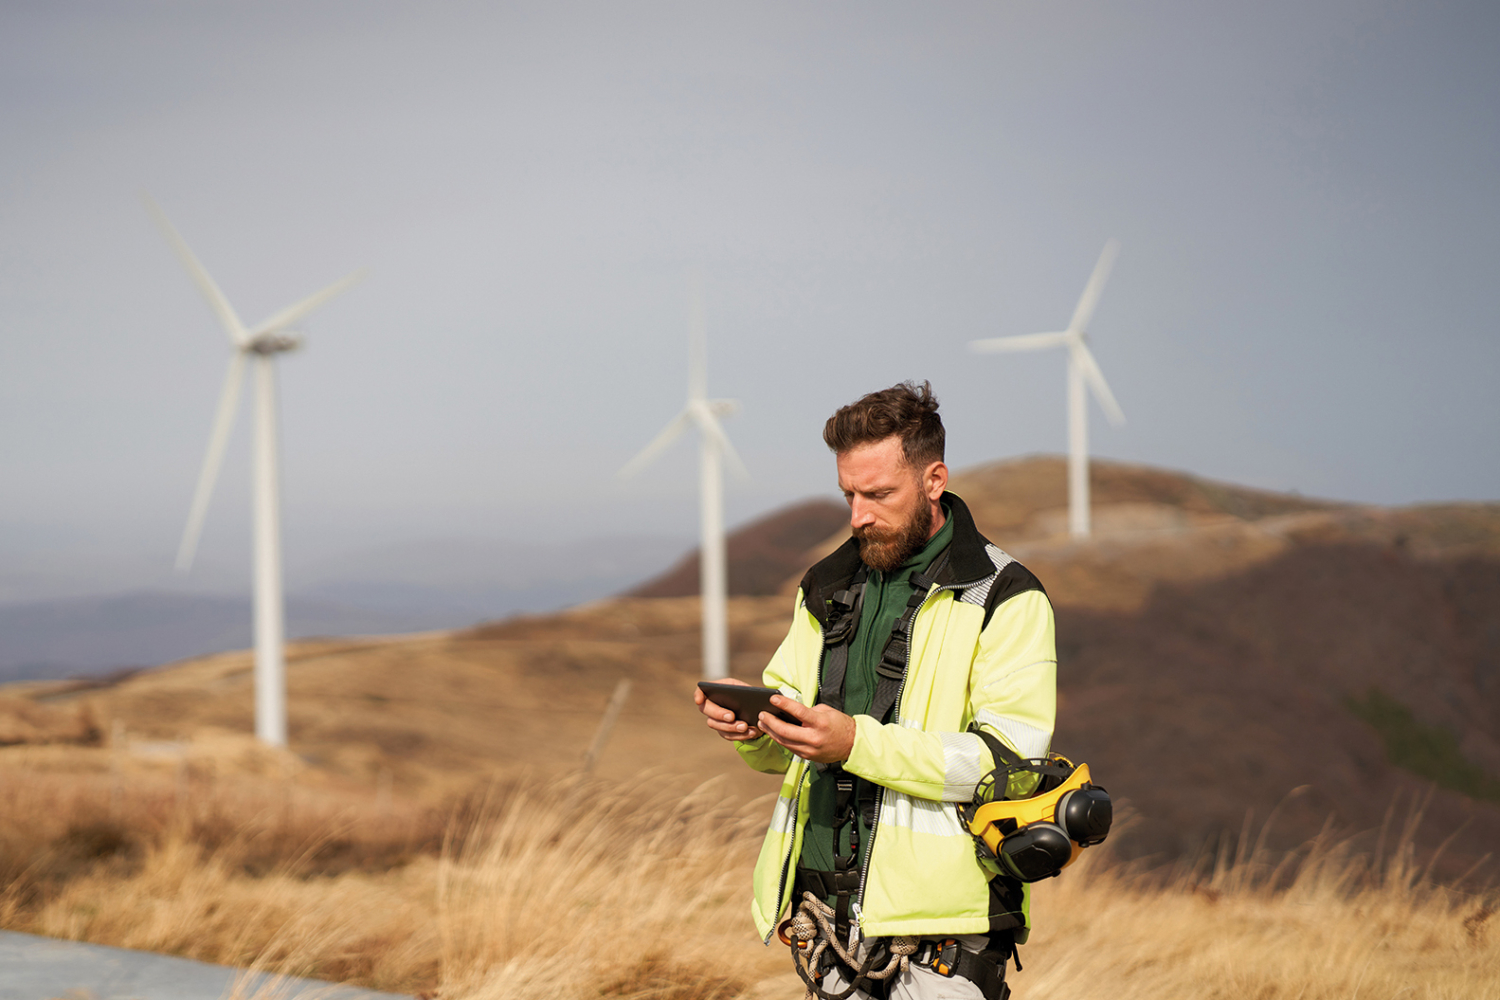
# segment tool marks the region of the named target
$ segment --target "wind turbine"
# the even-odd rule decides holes
[[[301,346],[301,337],[290,327],[317,307],[363,279],[364,271],[357,271],[250,328],[245,327],[221,291],[158,206],[147,196],[143,196],[146,208],[229,335],[233,349],[176,563],[178,571],[185,572],[191,567],[209,503],[233,425],[247,364],[254,368],[255,430],[252,468],[255,734],[262,742],[279,747],[287,743],[284,642],[284,605],[279,515],[278,455],[274,356]]]
[[[703,671],[706,679],[728,678],[727,579],[723,509],[722,459],[726,459],[740,476],[748,474],[718,420],[737,411],[738,401],[706,399],[706,337],[704,312],[701,294],[694,294],[690,309],[690,360],[687,403],[682,411],[639,453],[619,471],[619,478],[627,479],[641,470],[691,426],[696,424],[700,438],[700,575]]]
[[[1011,352],[1066,347],[1068,351],[1067,386],[1069,453],[1069,524],[1071,536],[1083,538],[1091,533],[1086,384],[1112,424],[1121,425],[1125,419],[1087,343],[1087,329],[1119,248],[1118,241],[1110,240],[1106,244],[1076,307],[1067,329],[1060,332],[1038,333],[970,341],[970,348],[977,352]]]

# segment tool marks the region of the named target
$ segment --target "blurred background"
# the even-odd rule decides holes
[[[192,574],[171,572],[228,352],[226,339],[140,205],[143,190],[160,203],[248,323],[363,265],[371,277],[303,323],[307,346],[280,364],[287,567],[294,634],[444,627],[608,595],[665,569],[696,537],[695,448],[681,444],[650,474],[620,485],[612,475],[679,408],[685,389],[687,291],[698,274],[707,300],[710,394],[743,402],[727,427],[752,474],[726,490],[730,526],[807,496],[834,496],[832,466],[817,432],[834,407],[901,378],[931,379],[945,407],[953,467],[1065,447],[1060,355],[971,356],[969,339],[1062,328],[1106,237],[1124,247],[1092,328],[1094,349],[1130,421],[1116,430],[1094,415],[1094,454],[1306,495],[1383,503],[1500,496],[1491,272],[1500,240],[1500,85],[1491,60],[1499,15],[1487,4],[1323,1],[1207,9],[1195,4],[461,4],[7,4],[0,16],[0,158],[0,671],[106,669],[248,642],[249,424],[242,413]],[[121,626],[152,634],[190,605],[194,634],[119,646]],[[114,622],[110,651],[82,639],[83,622]],[[68,639],[27,635],[45,621],[69,622]]]

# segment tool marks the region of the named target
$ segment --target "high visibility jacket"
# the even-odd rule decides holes
[[[906,679],[889,723],[856,715],[856,737],[844,770],[881,786],[868,857],[852,912],[864,936],[981,934],[1010,929],[1023,942],[1029,929],[1027,887],[1004,876],[991,876],[977,861],[974,842],[956,813],[994,763],[980,736],[967,731],[975,721],[1023,757],[1040,757],[1048,751],[1054,726],[1056,662],[1053,614],[1037,578],[978,532],[963,500],[948,492],[942,497],[955,526],[949,557],[915,616]],[[754,769],[785,774],[755,870],[753,916],[758,930],[767,941],[791,906],[792,880],[808,818],[807,790],[811,765],[766,737],[736,745],[741,755]],[[831,596],[849,585],[861,562],[853,539],[808,571],[799,588],[791,629],[764,671],[764,683],[804,705],[816,702],[823,656],[823,629]]]

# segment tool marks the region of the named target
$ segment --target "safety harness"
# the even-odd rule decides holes
[[[818,765],[825,780],[835,781],[833,827],[835,870],[823,871],[798,866],[797,873],[802,889],[836,899],[834,925],[839,935],[847,938],[851,903],[860,886],[859,853],[859,814],[861,805],[873,812],[874,796],[868,783],[845,771],[840,764]],[[947,561],[949,551],[945,548],[929,565],[927,574],[915,573],[908,579],[913,590],[903,611],[893,625],[876,668],[877,684],[867,713],[884,723],[900,696],[910,658],[912,629],[917,611],[925,601],[932,584]],[[845,704],[845,683],[851,646],[861,618],[869,570],[862,564],[847,588],[832,595],[824,635],[824,670],[817,701],[843,712]],[[839,834],[848,828],[847,844]]]
[[[796,885],[803,903],[782,926],[782,940],[792,947],[797,970],[810,997],[843,1000],[861,989],[884,996],[897,974],[916,962],[949,977],[958,975],[974,983],[989,1000],[1004,1000],[1010,992],[1003,980],[1004,963],[1016,952],[1007,933],[980,956],[962,949],[955,939],[919,942],[910,936],[868,941],[863,961],[843,946],[849,939],[851,905],[863,880],[859,862],[859,814],[862,806],[870,812],[868,826],[873,829],[874,794],[861,794],[873,786],[835,764],[814,764],[836,785],[833,827],[835,870],[828,871],[796,866]],[[867,714],[884,723],[899,699],[910,660],[914,619],[949,557],[946,548],[929,564],[927,574],[915,573],[908,579],[913,590],[901,615],[895,621],[876,668],[877,682]],[[850,649],[861,619],[869,570],[862,564],[847,588],[831,595],[824,632],[823,674],[817,701],[843,712]],[[848,987],[839,993],[825,992],[819,984],[836,963],[848,971]],[[839,834],[848,828],[847,845]],[[824,900],[834,898],[832,908]]]

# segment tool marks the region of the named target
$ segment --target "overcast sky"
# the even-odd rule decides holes
[[[362,265],[369,280],[309,318],[306,349],[280,359],[288,565],[294,570],[331,554],[437,537],[523,539],[695,532],[695,449],[684,441],[647,476],[622,486],[612,475],[678,411],[685,392],[687,290],[696,271],[706,287],[711,393],[743,403],[726,425],[753,475],[727,488],[730,523],[834,486],[820,423],[839,404],[904,378],[930,378],[943,403],[954,467],[1065,446],[1062,356],[973,356],[969,339],[1062,328],[1107,237],[1123,246],[1090,335],[1128,423],[1114,429],[1092,408],[1094,453],[1277,489],[1383,503],[1500,498],[1500,353],[1494,317],[1500,238],[1500,8],[1479,2],[1053,3],[361,3],[4,3],[0,17],[0,558],[125,587],[171,563],[229,354],[226,337],[141,207],[140,191],[154,195],[246,320],[255,321]],[[243,409],[204,537],[206,560],[248,574],[248,411]]]

